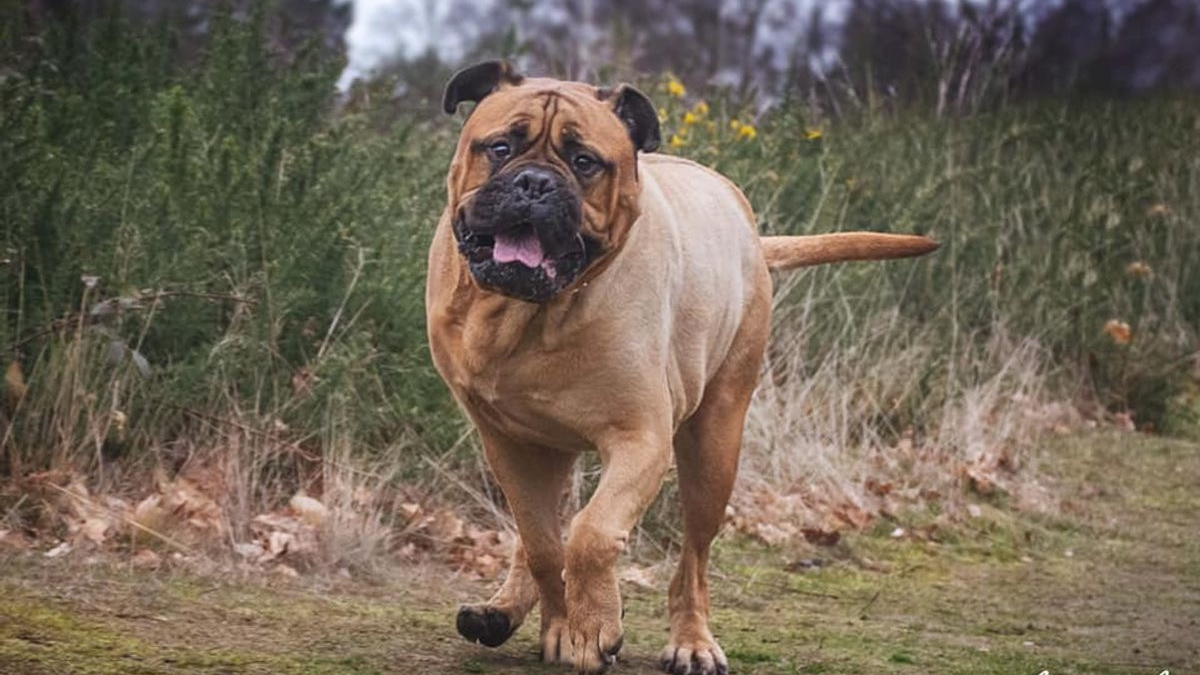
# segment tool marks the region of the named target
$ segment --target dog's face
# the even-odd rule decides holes
[[[637,152],[655,150],[659,141],[658,119],[652,105],[645,96],[628,85],[606,90],[581,83],[519,77],[503,62],[488,62],[463,70],[448,83],[443,106],[452,113],[461,101],[479,101],[463,128],[447,182],[457,246],[476,282],[483,288],[526,301],[543,303],[569,288],[584,272],[621,247],[638,213]]]

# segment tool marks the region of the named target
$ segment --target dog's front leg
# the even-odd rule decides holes
[[[540,599],[542,657],[548,661],[570,661],[569,644],[566,638],[567,621],[563,584],[563,549],[559,507],[577,454],[518,442],[478,425],[489,465],[507,500],[519,530],[520,539],[505,583],[486,604],[462,607],[458,616],[458,631],[467,639],[490,646],[502,644],[523,621],[527,614]]]
[[[582,673],[598,673],[613,663],[622,645],[621,603],[615,567],[618,558],[627,545],[629,534],[659,490],[670,463],[670,432],[666,429],[647,430],[615,430],[597,441],[603,465],[600,482],[591,500],[573,519],[567,541],[565,574],[568,624],[575,668]]]

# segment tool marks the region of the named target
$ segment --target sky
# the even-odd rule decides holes
[[[353,4],[353,18],[346,34],[348,65],[341,75],[338,83],[339,89],[346,90],[355,78],[365,75],[397,56],[412,58],[423,54],[432,47],[444,61],[460,60],[475,36],[468,26],[454,26],[453,4],[442,0],[346,0]],[[496,0],[476,0],[475,5],[490,8],[496,4]]]
[[[476,42],[481,29],[475,22],[459,19],[459,10],[465,7],[473,8],[478,13],[486,13],[500,6],[504,0],[337,0],[353,5],[352,21],[345,35],[349,62],[339,79],[338,85],[344,92],[356,78],[363,76],[398,56],[414,59],[432,49],[444,62],[455,63],[462,60],[470,46]],[[778,23],[779,28],[772,28],[772,17],[780,16],[782,8],[789,6],[801,6],[800,16],[807,16],[812,2],[822,2],[827,19],[836,21],[850,0],[768,0],[759,37],[762,48],[770,44],[783,48],[774,50],[777,56],[784,57],[790,52],[785,46],[797,35],[795,26]],[[540,17],[549,18],[561,8],[555,0],[533,0]],[[720,0],[724,11],[738,11],[742,0]],[[1027,10],[1040,4],[1031,0],[1019,1]]]
[[[352,21],[346,35],[348,65],[339,78],[338,86],[344,92],[356,78],[363,76],[397,56],[412,58],[422,55],[432,48],[444,62],[460,61],[478,36],[479,29],[464,21],[456,21],[455,2],[444,0],[341,0],[353,4]],[[807,6],[813,0],[769,0],[768,10],[764,14],[764,19],[773,16],[773,5],[796,4]],[[469,4],[485,13],[500,4],[500,0],[473,0]],[[832,13],[845,0],[823,0]],[[738,5],[737,0],[723,0],[723,5],[731,7]],[[549,6],[536,10],[543,12],[555,11]],[[541,5],[554,5],[552,1],[541,0]],[[770,30],[763,34],[770,37]]]

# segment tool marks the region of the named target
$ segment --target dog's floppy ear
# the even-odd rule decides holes
[[[448,114],[453,114],[461,102],[478,102],[498,89],[503,84],[519,84],[523,78],[517,73],[509,62],[501,60],[494,60],[480,63],[461,70],[454,75],[446,85],[443,98],[443,109]]]
[[[612,90],[600,90],[601,98],[611,98],[614,112],[626,127],[636,149],[645,152],[653,152],[660,146],[661,134],[658,116],[650,99],[639,90],[628,84],[622,84]]]

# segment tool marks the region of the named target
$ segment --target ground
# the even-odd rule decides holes
[[[835,548],[766,548],[727,535],[714,554],[714,629],[728,654],[732,672],[742,674],[825,673],[1100,674],[1197,672],[1200,654],[1200,444],[1129,434],[1094,434],[1049,442],[1042,450],[1041,472],[1064,506],[1055,516],[1013,512],[1000,499],[984,505],[980,516],[931,540],[890,537],[894,522],[843,539]],[[493,651],[461,640],[452,627],[457,604],[486,595],[489,586],[428,568],[377,575],[368,580],[313,576],[291,579],[136,570],[109,563],[90,564],[27,553],[0,558],[0,673],[7,675],[222,673],[337,675],[380,673],[555,673],[564,669],[535,661],[536,623],[524,626],[508,644]],[[626,641],[616,673],[655,673],[655,658],[666,639],[662,582],[650,587],[627,585]]]

